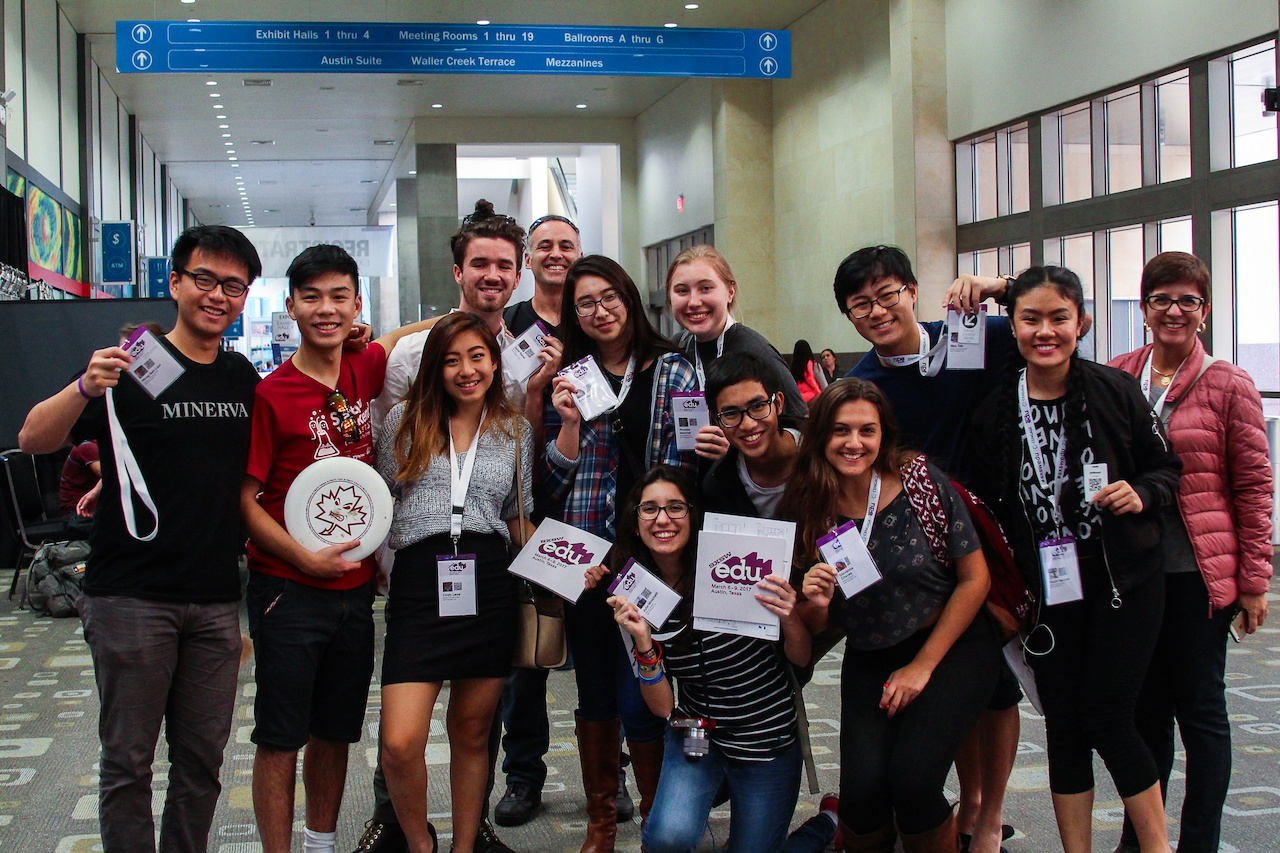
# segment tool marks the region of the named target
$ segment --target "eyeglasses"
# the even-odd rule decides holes
[[[538,218],[530,226],[527,233],[531,235],[543,224],[550,221],[562,222],[570,226],[576,233],[580,233],[578,227],[569,219],[563,216],[555,214],[549,214]]]
[[[340,418],[340,433],[347,444],[358,442],[360,436],[359,425],[347,399],[340,390],[334,390],[326,398],[330,409]]]
[[[190,276],[198,289],[207,292],[211,292],[220,285],[224,294],[229,298],[237,298],[245,293],[249,286],[237,278],[221,279],[206,273],[196,273],[180,268],[176,271],[181,275]]]
[[[610,290],[599,299],[595,300],[587,298],[578,299],[575,303],[575,312],[580,317],[589,317],[595,313],[597,304],[608,310],[616,309],[621,303],[622,299],[619,292]]]
[[[689,510],[689,504],[683,501],[676,500],[663,505],[650,502],[643,503],[637,506],[636,511],[639,517],[644,520],[651,521],[656,519],[660,512],[665,512],[668,518],[673,520],[685,517]]]
[[[1154,310],[1162,312],[1168,311],[1175,302],[1184,313],[1192,313],[1201,309],[1207,300],[1201,297],[1189,294],[1183,295],[1176,300],[1165,294],[1159,293],[1148,296],[1144,301],[1146,305]]]
[[[744,408],[726,408],[716,413],[716,418],[722,427],[733,428],[741,424],[745,415],[749,415],[753,420],[758,422],[769,416],[773,408],[774,400],[770,398],[751,402]]]
[[[845,309],[845,314],[852,319],[862,319],[868,317],[877,305],[886,309],[896,306],[900,301],[902,292],[906,290],[911,285],[904,285],[899,288],[888,292],[874,299],[864,302],[859,302]]]

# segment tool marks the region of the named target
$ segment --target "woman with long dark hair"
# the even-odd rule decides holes
[[[798,385],[801,394],[807,403],[817,396],[828,383],[820,365],[817,365],[811,346],[806,340],[800,339],[794,344],[790,368],[791,375]]]
[[[434,705],[445,680],[452,684],[446,721],[450,752],[449,786],[453,803],[454,851],[470,851],[477,834],[488,775],[487,738],[515,648],[516,586],[507,570],[509,542],[523,540],[513,485],[518,464],[525,482],[532,479],[533,446],[528,422],[515,411],[504,391],[500,350],[492,332],[478,315],[459,311],[438,322],[427,339],[420,371],[406,399],[388,412],[377,454],[377,468],[397,495],[389,543],[397,552],[388,605],[382,693],[382,764],[398,820],[413,853],[432,853],[437,849],[435,828],[427,821],[425,748]],[[532,512],[532,499],[526,495],[525,514]]]
[[[1069,269],[1052,266],[1029,268],[1009,286],[1006,299],[1023,368],[1014,370],[979,408],[974,417],[972,458],[988,462],[973,466],[976,491],[993,507],[1009,538],[1023,578],[1039,602],[1034,627],[1025,642],[1045,715],[1050,784],[1061,840],[1066,853],[1088,853],[1092,845],[1093,751],[1099,752],[1133,821],[1143,853],[1167,853],[1169,847],[1156,763],[1133,722],[1137,696],[1158,637],[1165,602],[1160,513],[1174,502],[1181,465],[1134,377],[1078,357],[1078,342],[1090,327],[1081,280]]]
[[[547,515],[612,541],[617,531],[617,503],[646,471],[659,463],[692,468],[695,454],[677,450],[671,394],[696,389],[695,371],[651,325],[635,283],[619,264],[601,255],[581,257],[567,272],[562,301],[563,364],[571,365],[588,356],[595,361],[620,402],[611,410],[584,422],[574,401],[575,383],[565,375],[554,378],[545,416],[546,440],[543,486],[547,502]],[[613,850],[616,831],[616,804],[619,762],[619,716],[626,730],[629,751],[641,796],[639,810],[643,819],[651,806],[662,758],[664,721],[650,712],[641,696],[603,588],[586,591],[567,611],[568,638],[574,659],[578,691],[577,732],[589,821],[584,853]]]
[[[1138,727],[1152,750],[1166,791],[1173,764],[1175,719],[1186,754],[1185,791],[1178,842],[1179,853],[1213,853],[1218,850],[1222,812],[1231,776],[1231,737],[1224,691],[1228,627],[1237,613],[1243,614],[1242,633],[1252,633],[1265,622],[1268,610],[1267,593],[1271,577],[1273,487],[1261,398],[1250,376],[1240,366],[1209,356],[1200,340],[1211,308],[1209,268],[1197,257],[1182,252],[1162,252],[1145,265],[1139,286],[1145,324],[1151,331],[1152,343],[1114,359],[1110,364],[1138,378],[1184,466],[1176,503],[1165,509],[1162,542],[1166,591],[1163,622],[1152,663],[1138,701]],[[1125,823],[1121,852],[1138,853],[1138,841],[1130,820]]]
[[[666,729],[663,769],[652,811],[643,828],[642,847],[649,853],[686,853],[695,847],[703,834],[717,792],[726,785],[731,806],[730,853],[771,853],[782,848],[797,800],[802,767],[793,694],[784,658],[803,667],[809,660],[810,636],[793,612],[796,594],[786,579],[771,575],[758,582],[757,600],[781,620],[783,648],[768,640],[694,629],[692,618],[697,534],[703,520],[700,498],[692,479],[680,469],[658,465],[636,482],[622,509],[617,542],[609,557],[615,573],[633,558],[683,597],[682,602],[656,631],[626,597],[609,598],[617,622],[634,640],[642,694],[653,714],[673,722]],[[710,720],[708,755],[690,758],[684,751],[684,720]],[[672,682],[679,683],[679,702]]]
[[[840,784],[839,807],[845,851],[892,853],[899,831],[906,853],[955,851],[959,842],[954,814],[943,790],[953,758],[989,699],[998,674],[999,653],[994,630],[981,610],[990,583],[979,540],[963,502],[943,473],[899,446],[897,425],[887,399],[872,383],[848,378],[833,383],[813,401],[799,455],[777,515],[797,522],[796,566],[805,568],[799,613],[814,634],[838,625],[847,637],[841,677]],[[837,589],[837,570],[821,560],[817,543],[828,531],[853,520],[881,578],[847,599]],[[931,546],[930,529],[939,541]]]

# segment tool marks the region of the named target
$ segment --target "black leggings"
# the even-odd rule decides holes
[[[922,693],[903,711],[891,718],[878,707],[888,675],[911,662],[932,631],[925,628],[896,646],[884,650],[862,651],[846,648],[842,670],[840,818],[855,834],[871,833],[895,821],[902,834],[915,834],[930,831],[945,822],[951,810],[943,790],[954,756],[987,705],[997,681],[1001,660],[997,640],[986,614],[982,610],[940,662]]]
[[[1101,755],[1121,797],[1136,796],[1159,780],[1156,764],[1134,721],[1137,699],[1159,635],[1164,607],[1164,575],[1158,573],[1124,594],[1120,608],[1111,607],[1111,592],[1105,583],[1091,583],[1087,568],[1084,600],[1042,608],[1042,622],[1052,630],[1054,645],[1048,654],[1030,657],[1045,718],[1051,792],[1064,795],[1083,793],[1094,788],[1092,750]]]

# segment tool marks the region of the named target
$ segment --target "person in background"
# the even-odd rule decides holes
[[[835,352],[830,349],[824,349],[820,356],[820,363],[826,378],[828,384],[840,376],[839,369]]]
[[[905,853],[954,853],[959,844],[956,818],[943,790],[953,758],[986,705],[999,675],[1000,657],[994,629],[982,609],[990,579],[978,536],[963,502],[944,473],[903,449],[888,400],[872,383],[847,378],[833,384],[815,399],[795,467],[777,515],[798,522],[794,575],[803,575],[799,613],[812,634],[822,633],[834,622],[847,636],[841,675],[839,812],[844,850],[859,853],[892,853],[899,833]],[[822,560],[816,540],[849,520],[854,521],[881,578],[849,597],[837,594],[837,569]]]
[[[1177,853],[1213,853],[1218,850],[1222,812],[1231,776],[1231,741],[1225,694],[1226,647],[1229,625],[1239,613],[1241,633],[1253,633],[1265,623],[1268,612],[1267,594],[1271,580],[1273,484],[1260,395],[1248,373],[1229,362],[1208,356],[1200,339],[1210,311],[1210,275],[1207,266],[1192,254],[1164,251],[1146,264],[1139,284],[1144,318],[1153,343],[1113,359],[1109,364],[1137,377],[1184,465],[1176,502],[1164,510],[1161,543],[1164,555],[1165,595],[1163,624],[1137,706],[1137,725],[1156,760],[1163,793],[1167,791],[1174,760],[1174,721],[1186,752],[1185,789]],[[1132,821],[1126,819],[1119,853],[1139,853],[1138,839]]]
[[[545,416],[546,438],[542,488],[547,515],[611,541],[615,539],[619,500],[648,469],[663,463],[692,468],[697,457],[676,447],[672,394],[696,389],[695,370],[651,325],[637,287],[620,265],[604,256],[589,255],[574,263],[566,277],[560,326],[564,342],[563,363],[572,364],[591,355],[620,401],[615,408],[584,423],[573,397],[576,386],[565,376],[556,376]],[[565,613],[578,693],[577,732],[589,821],[582,853],[604,853],[614,850],[619,759],[619,715],[625,728],[640,799],[641,818],[648,814],[662,761],[664,721],[650,712],[640,694],[603,589],[587,590]]]
[[[800,339],[794,344],[790,368],[791,375],[796,382],[802,396],[808,404],[827,384],[826,378],[820,366],[816,362],[810,345],[806,340]]]
[[[451,685],[446,720],[450,759],[448,786],[453,804],[454,851],[474,851],[489,774],[487,741],[516,644],[516,583],[507,570],[511,541],[522,542],[530,531],[519,530],[519,511],[514,502],[517,465],[526,483],[532,479],[533,438],[527,422],[514,410],[503,389],[501,355],[494,335],[479,315],[456,311],[436,325],[426,344],[422,366],[406,401],[390,409],[377,450],[377,468],[397,495],[389,544],[398,551],[387,608],[387,633],[382,676],[382,761],[399,824],[413,853],[436,853],[438,840],[426,812],[427,767],[423,758],[436,700],[446,679]],[[470,615],[446,613],[438,564],[449,562],[448,554],[471,556],[473,573],[460,581],[470,599]],[[526,492],[524,513],[532,513],[532,495]]]
[[[1008,286],[1007,300],[1024,369],[1011,371],[973,415],[971,457],[987,463],[974,466],[974,491],[991,507],[1002,525],[1028,589],[1036,596],[1034,626],[1024,641],[1044,711],[1051,792],[1061,840],[1066,853],[1090,853],[1094,798],[1093,750],[1099,752],[1132,819],[1143,853],[1170,853],[1156,763],[1134,720],[1138,694],[1158,638],[1165,607],[1161,515],[1175,501],[1181,465],[1134,377],[1079,357],[1078,342],[1090,329],[1081,281],[1069,268],[1030,267]]]

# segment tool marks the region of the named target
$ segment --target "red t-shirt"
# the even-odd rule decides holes
[[[98,483],[99,476],[93,473],[88,465],[101,461],[97,442],[90,440],[76,445],[71,451],[62,469],[59,493],[60,507],[64,516],[74,514],[78,501]]]
[[[340,455],[371,463],[374,451],[369,404],[382,390],[388,354],[376,342],[361,353],[344,353],[337,388],[344,394],[359,425],[359,440],[350,444],[341,436],[340,419],[326,401],[331,389],[296,369],[291,358],[258,384],[255,395],[249,453],[246,474],[264,484],[260,502],[269,515],[284,528],[284,504],[287,491],[301,471],[319,459]],[[305,573],[250,541],[248,547],[249,569],[323,589],[344,590],[361,586],[373,577],[375,562],[371,556],[362,561],[361,568],[336,579],[322,579]]]

